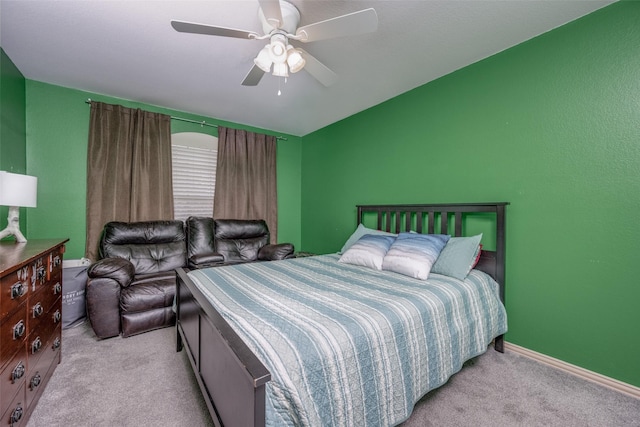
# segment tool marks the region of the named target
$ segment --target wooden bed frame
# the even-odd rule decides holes
[[[185,349],[215,426],[263,427],[265,423],[265,385],[271,378],[271,374],[208,301],[202,293],[190,280],[185,269],[178,269],[177,301],[177,351]],[[504,303],[505,251],[505,208],[508,202],[494,203],[407,205],[357,205],[357,222],[362,223],[371,215],[376,215],[377,229],[393,232],[414,230],[419,233],[436,233],[462,236],[464,217],[468,214],[481,213],[492,214],[495,225],[495,251],[482,251],[480,261],[476,267],[492,276],[500,284],[500,298]],[[504,352],[503,335],[495,339],[494,346],[497,351]]]

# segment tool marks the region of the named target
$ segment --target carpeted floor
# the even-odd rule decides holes
[[[71,329],[63,330],[62,361],[54,373],[28,423],[28,427],[64,427],[170,426],[213,426],[184,351],[179,353],[175,349],[175,328],[166,328],[123,339],[119,337],[98,341],[87,321]]]
[[[213,425],[184,352],[175,352],[175,328],[167,328],[124,339],[119,337],[98,341],[87,323],[63,331],[62,361],[52,377],[26,427],[142,426],[195,427]],[[444,386],[427,394],[416,406],[411,417],[402,427],[512,426],[613,427],[640,427],[640,400],[616,392],[570,375],[513,353],[500,354],[491,349],[469,363]]]

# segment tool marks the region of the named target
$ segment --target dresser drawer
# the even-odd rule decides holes
[[[2,426],[10,426],[15,427],[26,426],[27,416],[26,418],[27,409],[25,391],[24,387],[15,395],[2,415],[0,422]]]
[[[44,351],[46,348],[46,343],[52,340],[55,333],[56,328],[60,329],[61,321],[60,299],[59,297],[49,311],[40,318],[36,328],[30,329],[30,333],[27,342],[27,349],[30,359],[30,366],[32,366]]]
[[[9,313],[16,309],[19,305],[27,299],[30,280],[30,273],[31,269],[29,266],[25,266],[17,270],[0,279],[0,287],[1,291],[0,298],[0,318],[4,318]]]
[[[0,366],[4,366],[5,362],[10,358],[18,351],[24,349],[26,338],[28,334],[26,301],[14,313],[3,319],[0,325],[0,338],[2,345],[0,348]]]
[[[29,367],[27,372],[26,395],[27,406],[30,406],[34,401],[38,399],[50,378],[56,365],[60,362],[61,346],[61,326],[58,326],[52,334],[50,339],[42,348],[37,358],[31,357],[29,360]]]
[[[29,333],[39,329],[44,323],[50,323],[54,325],[60,322],[61,318],[60,312],[61,306],[61,297],[59,293],[54,292],[54,286],[45,286],[45,287],[30,295],[28,305],[29,329]],[[56,310],[58,311],[58,315],[55,314]]]
[[[46,255],[36,259],[36,260],[30,264],[31,269],[30,274],[31,274],[31,278],[30,282],[31,286],[30,291],[35,292],[48,283],[49,274],[48,271],[48,256]]]
[[[15,354],[13,358],[9,362],[2,370],[0,376],[0,413],[3,413],[9,406],[12,399],[21,387],[24,390],[27,373],[27,362],[26,353],[23,351]]]
[[[0,420],[0,426],[26,427],[28,419],[45,387],[61,359],[62,301],[62,259],[64,251],[64,244],[69,240],[38,240],[32,239],[22,245],[7,241],[0,241]]]
[[[61,246],[55,249],[54,249],[49,253],[48,262],[48,279],[62,273],[63,255],[65,248],[64,246]]]
[[[62,274],[63,273],[59,272],[54,276],[46,283],[41,287],[45,292],[57,298],[62,295]]]

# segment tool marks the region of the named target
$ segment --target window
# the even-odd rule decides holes
[[[174,219],[185,221],[189,216],[213,216],[213,202],[215,190],[215,181],[217,158],[217,138],[210,135],[198,133],[177,133],[172,135],[172,165],[174,208]]]

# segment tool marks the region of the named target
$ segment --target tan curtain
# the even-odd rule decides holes
[[[272,243],[277,243],[277,197],[276,174],[276,137],[228,128],[220,126],[218,130],[218,156],[216,174],[216,189],[214,197],[214,218],[221,219],[265,219],[269,228]]]
[[[171,161],[171,138],[170,117],[171,116],[91,101],[87,164],[87,230],[85,256],[93,260],[97,260],[97,249],[101,232],[105,223],[112,221],[123,221],[127,222],[173,218],[173,203]]]

